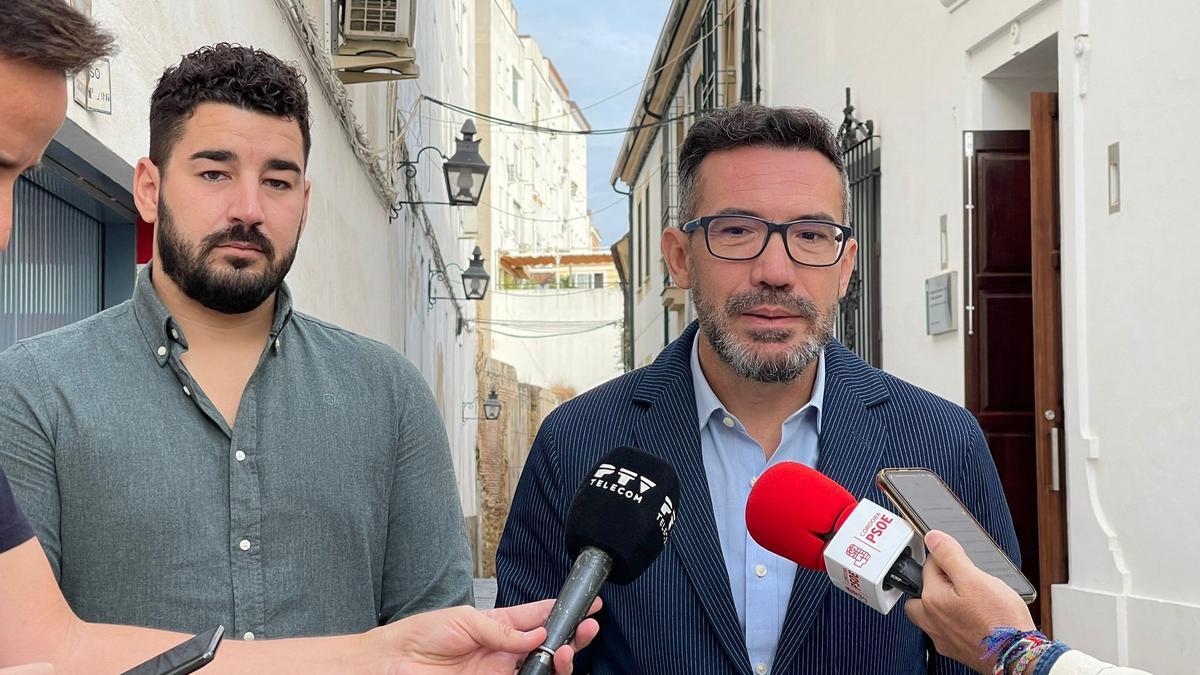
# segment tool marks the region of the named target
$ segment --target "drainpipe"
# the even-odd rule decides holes
[[[633,370],[634,351],[633,314],[633,285],[634,281],[631,269],[625,269],[628,280],[623,291],[623,330],[625,341],[622,356],[626,373]],[[611,186],[615,193],[627,196],[627,215],[630,257],[629,262],[633,262],[633,243],[634,239],[633,226],[633,212],[634,204],[632,196],[633,191],[631,186],[627,191],[620,191],[614,182]]]

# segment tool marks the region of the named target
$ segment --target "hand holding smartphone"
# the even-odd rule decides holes
[[[922,536],[934,529],[947,533],[960,543],[975,566],[1000,579],[1017,593],[1028,605],[1038,597],[1036,589],[994,541],[946,484],[932,471],[922,468],[886,468],[877,473],[876,484],[892,502],[900,513]]]

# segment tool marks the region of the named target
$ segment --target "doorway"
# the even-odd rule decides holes
[[[1067,581],[1065,494],[1062,439],[1061,290],[1059,262],[1057,95],[1050,91],[1029,94],[1029,129],[964,132],[965,352],[966,406],[979,420],[999,472],[1017,533],[1024,572],[1040,593],[1031,610],[1041,630],[1051,632],[1050,585]]]

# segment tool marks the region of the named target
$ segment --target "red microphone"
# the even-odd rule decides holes
[[[924,548],[920,537],[905,520],[868,500],[858,501],[842,486],[808,466],[793,462],[783,462],[770,468],[758,478],[747,499],[746,520],[749,533],[759,545],[808,569],[827,572],[833,584],[885,615],[905,592],[919,598],[922,584],[920,563],[924,561]]]

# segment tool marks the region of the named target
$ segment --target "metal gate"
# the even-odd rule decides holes
[[[60,197],[71,189],[66,180],[51,169],[40,168],[17,179],[14,196],[14,229],[8,251],[0,254],[0,350],[6,349],[18,340],[51,330],[85,318],[99,311],[103,304],[104,236],[103,223]]]
[[[850,91],[847,87],[843,122],[838,132],[848,176],[851,202],[850,222],[858,245],[857,260],[846,295],[840,303],[837,322],[837,336],[845,346],[873,366],[882,368],[880,266],[881,249],[880,240],[880,161],[879,136],[875,134],[873,120],[863,122],[855,118]]]

